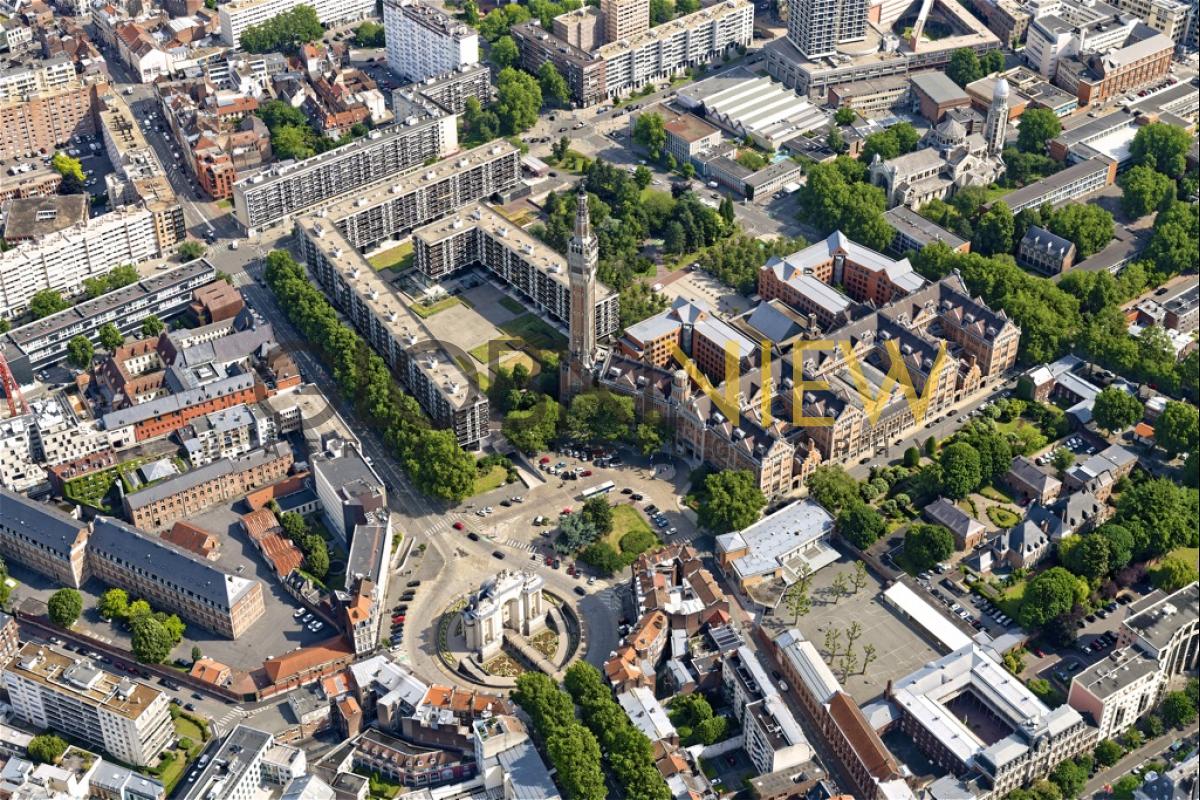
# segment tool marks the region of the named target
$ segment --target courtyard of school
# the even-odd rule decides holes
[[[813,574],[811,588],[812,610],[797,619],[784,602],[761,620],[772,638],[782,631],[794,627],[817,648],[847,692],[861,705],[882,696],[890,677],[909,674],[940,655],[895,609],[883,599],[881,582],[870,570],[866,574],[866,585],[856,593],[851,580],[855,560],[850,556],[845,555]],[[840,594],[833,588],[839,573],[845,576],[848,594]],[[850,657],[845,656],[849,645]]]

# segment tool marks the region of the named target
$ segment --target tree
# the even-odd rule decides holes
[[[128,612],[128,596],[125,590],[118,588],[110,588],[103,593],[98,604],[98,613],[103,619],[112,620],[120,620],[125,618]]]
[[[1140,164],[1129,169],[1117,181],[1122,190],[1122,209],[1127,216],[1133,219],[1139,218],[1164,208],[1175,199],[1176,188],[1174,182],[1168,177],[1154,170],[1151,166]]]
[[[914,523],[905,534],[904,543],[905,557],[913,570],[922,571],[930,569],[953,554],[955,547],[953,534],[943,526],[920,523]]]
[[[580,552],[579,559],[592,566],[606,578],[622,570],[626,565],[620,554],[610,545],[606,542],[600,541],[590,545]]]
[[[49,599],[47,603],[48,612],[50,620],[56,625],[63,628],[71,628],[82,611],[82,597],[77,590],[70,588],[63,588],[55,592]]]
[[[1127,529],[1119,524],[1110,522],[1103,525],[1094,534],[1105,539],[1108,545],[1110,568],[1114,572],[1123,568],[1129,563],[1132,557],[1134,541],[1132,533]]]
[[[509,66],[500,71],[497,82],[497,100],[495,108],[503,132],[510,135],[520,133],[532,126],[537,120],[539,111],[543,104],[541,86],[533,76]]]
[[[848,505],[859,501],[858,482],[839,465],[823,465],[816,468],[808,478],[807,485],[810,495],[831,513],[836,514]]]
[[[249,53],[264,53],[278,51],[293,53],[303,44],[320,40],[325,33],[312,5],[297,5],[290,10],[278,14],[259,24],[248,26],[242,33],[239,40],[241,47]]]
[[[868,571],[864,562],[860,560],[853,563],[853,571],[851,577],[851,581],[854,593],[856,594],[868,585],[869,581]]]
[[[502,430],[505,437],[516,447],[526,454],[532,454],[546,449],[555,436],[562,410],[560,405],[552,398],[547,395],[541,395],[534,406],[525,410],[514,409],[505,416]]]
[[[1014,222],[1012,213],[1006,203],[1000,199],[981,218],[975,232],[973,248],[984,255],[1006,254],[1012,252],[1014,245]]]
[[[1150,570],[1151,579],[1154,586],[1167,592],[1173,592],[1186,586],[1200,578],[1200,574],[1195,565],[1180,555],[1171,555],[1166,557]]]
[[[835,113],[834,120],[837,125],[842,126],[852,124],[856,117],[854,110],[848,106],[840,106]]]
[[[646,149],[652,159],[657,160],[660,156],[666,141],[666,134],[662,115],[655,113],[642,113],[635,120],[632,136],[633,140]]]
[[[1197,708],[1195,703],[1185,692],[1175,691],[1167,694],[1163,699],[1161,705],[1161,711],[1164,723],[1173,728],[1181,728],[1191,724],[1197,717]]]
[[[1073,799],[1079,796],[1087,782],[1089,776],[1088,771],[1071,759],[1067,759],[1061,762],[1050,774],[1050,780],[1061,792],[1063,798]]]
[[[863,502],[856,500],[843,508],[837,517],[837,527],[840,535],[860,549],[866,550],[886,532],[886,524],[883,518],[875,509]]]
[[[766,501],[753,473],[747,470],[713,472],[706,477],[704,494],[698,513],[700,523],[714,533],[722,533],[747,527],[757,520]]]
[[[549,105],[564,107],[570,103],[570,89],[565,79],[551,61],[545,61],[541,67],[538,74],[543,101]]]
[[[491,62],[497,69],[502,70],[506,68],[518,66],[520,61],[520,53],[514,39],[508,35],[504,35],[491,45],[489,58]]]
[[[674,9],[672,0],[650,0],[650,9],[651,25],[656,26],[664,23],[670,20],[674,15]]]
[[[146,615],[131,621],[132,636],[131,641],[131,649],[135,657],[140,663],[153,664],[161,663],[168,657],[176,642],[165,625],[152,615]]]
[[[412,454],[407,463],[408,471],[416,487],[429,496],[457,502],[473,493],[476,470],[474,457],[459,446],[452,431],[440,429],[420,431],[412,447]]]
[[[181,244],[179,248],[179,252],[182,258],[186,261],[190,261],[199,258],[205,254],[205,247],[201,242],[189,239]]]
[[[647,167],[643,165],[639,165],[635,170],[633,175],[635,183],[638,185],[639,189],[645,189],[650,185],[653,180],[653,175]]]
[[[953,51],[946,73],[948,77],[961,87],[965,87],[969,83],[983,77],[983,71],[976,53],[969,48],[961,48]]]
[[[85,182],[85,177],[81,161],[79,159],[73,158],[63,152],[59,151],[54,154],[51,160],[51,168],[60,174],[64,179],[70,177],[81,183]]]
[[[1069,570],[1076,575],[1092,580],[1096,580],[1108,574],[1111,568],[1111,563],[1108,542],[1104,537],[1094,534],[1090,534],[1082,537],[1070,537],[1060,542],[1060,559]]]
[[[1062,125],[1057,115],[1052,110],[1044,108],[1027,109],[1021,116],[1018,123],[1018,131],[1017,148],[1024,153],[1045,154],[1048,141],[1057,137],[1062,132]]]
[[[1168,401],[1155,427],[1155,442],[1175,458],[1179,453],[1196,451],[1200,436],[1200,420],[1196,406],[1174,401]]]
[[[1132,775],[1125,775],[1118,779],[1112,786],[1112,795],[1115,800],[1132,800],[1135,792],[1141,785],[1141,781],[1139,777]]]
[[[1027,629],[1040,627],[1053,618],[1070,611],[1075,604],[1080,591],[1079,580],[1063,567],[1052,567],[1031,580],[1027,585],[1022,604],[1018,614],[1021,625]],[[1083,590],[1085,597],[1087,590],[1086,585]]]
[[[110,323],[106,323],[99,332],[100,345],[110,352],[121,346],[124,342],[124,336],[114,324]]]
[[[141,331],[143,337],[155,337],[160,335],[165,329],[165,324],[155,315],[150,315],[142,322]]]
[[[920,462],[921,454],[918,448],[914,446],[910,446],[904,451],[903,458],[903,465],[908,468],[914,468],[918,466]]]
[[[634,414],[632,398],[620,396],[604,390],[580,393],[573,398],[565,419],[565,427],[568,434],[574,438],[588,441],[613,442],[624,439],[629,435],[634,419]]]
[[[605,496],[601,495],[586,500],[581,511],[582,516],[594,527],[599,535],[603,536],[609,534],[613,528],[613,512],[612,507]]]
[[[1049,223],[1049,229],[1054,233],[1073,242],[1077,250],[1077,260],[1085,259],[1104,248],[1113,239],[1114,223],[1110,213],[1097,205],[1089,204],[1068,204],[1055,212]]]
[[[361,48],[379,48],[384,47],[386,43],[385,36],[385,28],[381,24],[371,21],[364,21],[355,31],[354,39],[356,45]]]
[[[465,137],[474,143],[485,143],[494,139],[499,135],[500,120],[494,111],[483,109],[477,99],[469,96],[464,103],[463,124]]]
[[[80,334],[73,337],[69,340],[67,349],[68,359],[73,365],[81,369],[85,369],[90,366],[94,355],[94,347],[91,341],[86,337]]]
[[[1129,149],[1135,164],[1148,166],[1169,177],[1177,179],[1183,176],[1186,169],[1186,157],[1191,141],[1186,131],[1171,124],[1157,122],[1139,128]]]
[[[27,747],[27,754],[34,762],[49,764],[56,764],[68,747],[68,743],[56,734],[48,733],[33,737]]]
[[[1105,388],[1094,399],[1093,418],[1099,427],[1111,433],[1119,432],[1131,426],[1143,417],[1144,409],[1143,405],[1136,396],[1113,385]]]
[[[1064,446],[1054,450],[1051,460],[1057,472],[1061,475],[1075,463],[1076,458],[1074,452]]]
[[[961,441],[945,446],[939,456],[939,462],[942,472],[942,492],[951,498],[961,499],[979,487],[982,477],[979,453],[971,446]]]
[[[812,601],[805,586],[798,582],[788,588],[784,596],[784,601],[787,611],[793,614],[793,624],[798,623],[799,618],[810,612],[812,608]]]
[[[830,592],[833,597],[836,604],[841,597],[849,595],[849,589],[848,580],[844,572],[838,572],[835,576],[830,586]]]
[[[36,320],[69,308],[71,304],[63,298],[58,291],[51,289],[45,289],[36,293],[30,298],[29,307],[30,315]]]
[[[1118,743],[1111,739],[1105,739],[1098,743],[1093,752],[1094,757],[1097,764],[1102,767],[1112,766],[1121,758],[1124,753],[1123,749]]]
[[[840,156],[832,162],[813,165],[809,168],[806,185],[799,191],[800,219],[827,234],[838,229],[850,238],[876,250],[882,251],[891,243],[893,232],[883,215],[886,204],[883,189],[846,176],[861,176],[864,165],[844,156]]]
[[[848,148],[843,135],[839,128],[831,126],[826,135],[825,144],[828,149],[836,154],[844,153]]]

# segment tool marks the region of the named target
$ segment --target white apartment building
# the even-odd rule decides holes
[[[655,27],[635,36],[606,44],[596,50],[594,54],[605,61],[606,94],[611,97],[621,96],[649,82],[669,78],[688,68],[709,63],[736,45],[749,46],[753,35],[754,5],[746,0],[724,0],[719,3]]]
[[[180,431],[179,437],[189,462],[195,467],[204,466],[220,459],[240,456],[265,443],[259,441],[259,426],[254,416],[245,404],[212,412],[194,420]]]
[[[1062,59],[1084,52],[1100,52],[1123,44],[1137,22],[1136,18],[1101,0],[1083,0],[1077,4],[1069,4],[1056,0],[1039,0],[1029,4],[1028,8],[1035,16],[1028,30],[1024,55],[1026,62],[1044,78],[1052,81],[1056,75],[1058,64]]]
[[[0,318],[17,316],[25,311],[31,298],[41,290],[52,289],[68,294],[79,293],[85,278],[102,276],[123,264],[134,264],[162,255],[156,230],[154,215],[151,211],[126,207],[77,224],[36,241],[25,242],[0,255]]]
[[[221,5],[218,10],[222,41],[229,45],[236,46],[240,43],[240,37],[247,27],[261,23],[300,4],[302,0],[235,0],[233,2]],[[313,6],[320,22],[325,25],[365,18],[374,12],[374,0],[307,0],[304,4]]]
[[[24,100],[35,93],[77,85],[77,75],[71,59],[64,54],[32,64],[14,67],[0,71],[0,101]]]
[[[383,4],[383,21],[385,29],[387,61],[390,68],[409,81],[420,81],[478,63],[479,59],[478,34],[474,29],[455,20],[436,8],[411,0],[385,0]]]
[[[268,779],[263,770],[264,755],[274,746],[274,737],[269,733],[239,724],[231,732],[195,780],[187,782],[185,791],[177,797],[182,800],[252,800],[259,795],[262,784]]]
[[[867,0],[788,0],[788,37],[802,54],[810,60],[834,55],[838,44],[865,40],[867,24]]]
[[[19,492],[24,492],[45,480],[45,473],[34,459],[34,446],[35,436],[33,415],[28,414],[21,416],[0,420],[0,486]]]
[[[150,686],[106,672],[85,659],[80,659],[47,646],[27,642],[4,668],[3,678],[14,712],[27,723],[41,729],[49,729],[69,735],[103,748],[119,760],[137,766],[149,765],[175,736],[166,695]]]
[[[761,775],[799,766],[813,757],[813,750],[797,722],[755,654],[749,647],[743,645],[734,653],[727,655],[722,664],[722,680],[732,695],[734,712],[743,727],[744,748]]]

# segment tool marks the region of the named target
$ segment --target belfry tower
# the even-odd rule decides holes
[[[569,244],[567,256],[570,300],[569,305],[569,349],[567,359],[561,368],[560,399],[565,402],[591,385],[597,348],[596,315],[598,243],[590,228],[587,193],[582,187],[577,195],[574,234]]]

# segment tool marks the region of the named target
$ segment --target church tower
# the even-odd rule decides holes
[[[560,399],[565,401],[589,386],[596,353],[596,314],[598,243],[590,228],[587,193],[581,188],[577,198],[574,234],[568,246],[569,310],[569,352],[561,374]]]
[[[998,76],[994,88],[992,100],[987,115],[985,127],[985,136],[988,156],[1001,156],[1005,143],[1005,135],[1009,118],[1009,86],[1004,76]]]

